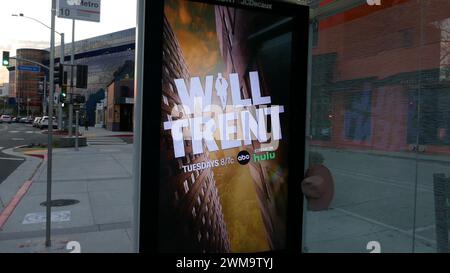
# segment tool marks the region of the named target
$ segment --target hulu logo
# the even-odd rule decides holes
[[[366,0],[367,4],[371,6],[376,6],[374,5],[379,6],[381,5],[381,0]]]
[[[267,152],[264,154],[258,154],[260,155],[254,154],[253,156],[253,160],[254,162],[258,162],[270,160],[276,159],[276,153],[274,152]]]

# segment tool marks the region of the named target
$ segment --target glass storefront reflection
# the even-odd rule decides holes
[[[447,218],[449,163],[450,98],[449,69],[449,25],[450,3],[443,0],[426,1],[384,0],[380,6],[361,5],[336,12],[332,15],[314,21],[312,30],[313,36],[310,116],[309,167],[324,166],[330,170],[333,178],[335,193],[330,206],[320,211],[308,210],[305,219],[304,250],[310,252],[369,252],[366,247],[370,241],[380,242],[381,252],[448,252],[448,222]],[[322,1],[319,7],[326,7],[330,1]]]

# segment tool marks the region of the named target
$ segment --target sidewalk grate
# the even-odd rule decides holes
[[[61,199],[57,200],[52,200],[51,203],[51,207],[63,207],[75,205],[80,203],[81,202],[77,200],[65,199]],[[40,204],[41,206],[45,207],[47,206],[47,202],[44,202]]]

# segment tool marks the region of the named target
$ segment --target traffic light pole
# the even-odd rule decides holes
[[[49,96],[51,99],[49,100],[48,129],[48,140],[47,163],[47,187],[46,210],[46,241],[45,243],[46,247],[51,247],[51,213],[52,179],[52,157],[53,127],[53,120],[54,90],[55,84],[54,80],[55,56],[55,28],[56,6],[56,0],[52,0],[51,17],[51,28],[50,51],[50,85]]]
[[[38,62],[26,59],[24,58],[12,57],[9,59],[13,60],[25,62],[31,63],[41,67],[47,70],[50,70],[50,67],[44,65]]]

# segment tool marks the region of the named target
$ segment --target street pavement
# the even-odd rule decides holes
[[[42,144],[47,142],[47,136],[40,134],[41,131],[27,124],[21,124],[11,123],[13,124],[2,123],[0,126],[0,184],[18,168],[24,161],[22,157],[13,156],[8,154],[3,153],[3,150],[20,146],[32,144]]]
[[[55,149],[53,155],[53,193],[52,200],[72,200],[77,203],[59,207],[52,207],[52,235],[53,247],[49,249],[44,248],[45,222],[45,208],[40,204],[46,200],[47,162],[26,156],[24,167],[28,163],[28,171],[32,172],[34,167],[31,187],[17,205],[0,232],[0,253],[18,252],[23,253],[49,252],[66,253],[71,252],[65,248],[68,242],[75,241],[81,245],[81,252],[93,253],[102,252],[132,252],[132,229],[133,201],[132,172],[133,144],[116,143],[114,134],[123,135],[125,133],[114,133],[101,129],[90,128],[89,132],[82,132],[92,139],[96,138],[109,137],[115,140],[108,145],[91,145],[81,148],[78,153],[71,149]],[[5,191],[14,192],[28,179],[23,177],[20,184],[8,178],[0,187],[0,194]],[[8,200],[13,200],[10,194],[1,199]],[[9,202],[4,200],[5,205]]]
[[[443,156],[420,154],[344,150],[314,147],[310,150],[319,153],[325,158],[324,164],[332,172],[335,184],[335,196],[330,210],[322,212],[307,212],[304,236],[307,248],[311,252],[369,252],[366,248],[367,243],[371,241],[379,241],[383,252],[436,252],[436,247],[433,182],[433,174],[440,173],[450,176],[450,158]]]

